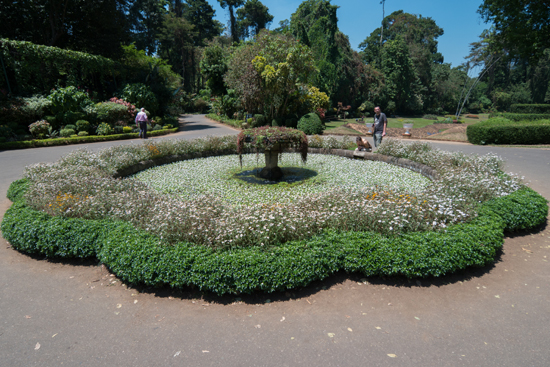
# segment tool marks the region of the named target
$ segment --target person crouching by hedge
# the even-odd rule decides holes
[[[355,151],[361,151],[370,152],[372,151],[372,147],[366,138],[363,138],[358,136],[356,139],[357,149],[356,147]]]
[[[147,128],[148,118],[144,108],[141,108],[140,112],[137,115],[135,119],[136,125],[140,130],[139,136],[140,138],[147,139],[146,135],[147,131]]]

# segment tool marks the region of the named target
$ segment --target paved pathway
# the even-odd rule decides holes
[[[200,292],[138,291],[122,285],[102,267],[95,264],[68,264],[25,256],[12,249],[0,238],[0,366],[297,366],[550,366],[548,342],[550,335],[550,231],[548,227],[540,232],[506,239],[503,253],[494,266],[434,280],[396,282],[382,278],[369,279],[365,285],[359,277],[340,274],[301,290],[284,294],[218,298],[201,298]],[[550,198],[549,150],[537,149],[479,147],[463,144],[436,144],[444,149],[480,153],[493,151],[507,158],[507,169],[525,175],[535,189]],[[53,161],[79,146],[68,146],[0,152],[0,197],[4,198],[9,183],[20,177],[24,166],[34,162]],[[180,139],[236,132],[198,116],[191,116],[184,131],[177,134]],[[114,144],[128,144],[132,141],[89,144],[93,150]],[[0,199],[2,215],[10,203],[5,199]]]

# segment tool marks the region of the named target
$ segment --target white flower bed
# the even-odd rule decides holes
[[[294,202],[306,196],[318,194],[335,189],[369,191],[385,189],[404,192],[412,194],[422,191],[431,181],[421,175],[407,169],[380,162],[349,159],[331,155],[309,154],[307,165],[302,165],[300,154],[283,154],[279,167],[300,167],[317,172],[316,176],[294,185],[265,185],[245,183],[232,177],[239,166],[238,156],[223,156],[188,160],[149,169],[136,174],[134,178],[145,183],[161,193],[176,194],[185,200],[192,200],[204,195],[212,195],[234,205],[240,205],[276,203],[283,204]],[[248,154],[243,156],[243,170],[252,170],[263,163],[263,155]]]
[[[433,150],[428,146],[416,144],[407,146],[389,141],[379,150],[387,154],[408,158],[429,165],[437,170],[440,178],[429,183],[419,175],[390,165],[310,154],[308,168],[314,167],[320,173],[315,178],[286,190],[280,185],[274,189],[264,186],[248,187],[246,191],[234,180],[227,180],[228,171],[236,166],[236,156],[192,160],[137,174],[140,179],[157,171],[157,178],[151,180],[162,193],[135,178],[121,180],[112,178],[113,172],[132,163],[158,156],[201,150],[209,151],[210,147],[231,148],[235,144],[229,139],[212,138],[195,142],[174,141],[115,147],[95,154],[82,150],[70,154],[54,164],[40,164],[27,168],[26,177],[32,181],[26,195],[26,201],[33,208],[54,215],[92,219],[124,220],[153,233],[169,243],[184,241],[214,247],[275,245],[291,240],[304,239],[327,229],[342,231],[375,231],[390,235],[414,231],[441,230],[450,224],[467,221],[475,215],[479,203],[515,192],[520,186],[520,180],[501,173],[502,161],[493,155],[479,157]],[[295,155],[283,155],[283,164],[297,165]],[[246,165],[255,166],[256,156],[246,156]]]

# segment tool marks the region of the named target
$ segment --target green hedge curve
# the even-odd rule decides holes
[[[470,222],[453,225],[441,232],[417,232],[394,237],[386,237],[374,232],[337,232],[328,230],[307,240],[290,242],[268,249],[256,247],[216,250],[188,243],[162,244],[159,238],[136,228],[125,222],[54,217],[27,207],[22,198],[28,184],[25,179],[12,182],[7,197],[14,202],[5,214],[1,227],[3,236],[16,249],[22,252],[58,258],[96,258],[126,283],[153,287],[168,286],[178,288],[193,285],[202,290],[214,292],[218,295],[278,291],[305,286],[313,281],[323,279],[340,270],[371,276],[437,277],[470,267],[481,267],[493,262],[504,241],[504,231],[510,231],[534,228],[545,223],[548,212],[548,203],[541,195],[525,187],[507,196],[489,201],[481,205],[477,217]]]

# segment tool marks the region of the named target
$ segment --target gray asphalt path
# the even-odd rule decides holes
[[[548,348],[550,317],[550,231],[547,227],[542,231],[506,239],[503,253],[494,266],[443,278],[408,282],[377,278],[363,280],[359,277],[340,274],[297,291],[279,294],[216,298],[193,290],[181,292],[136,290],[121,284],[102,267],[95,264],[69,264],[28,257],[13,250],[0,238],[0,366],[400,366],[550,366],[550,352]],[[495,152],[507,160],[507,170],[525,175],[534,188],[549,198],[549,150],[537,149],[479,147],[463,144],[438,144],[442,149],[478,153]],[[9,183],[20,177],[24,166],[35,162],[54,161],[78,146],[0,152],[0,195],[4,198]],[[184,132],[177,135],[181,139],[236,132],[198,116],[191,116]],[[140,143],[127,141],[114,143],[97,143],[87,146],[95,150],[114,144]],[[6,199],[0,199],[2,215],[10,204]]]

